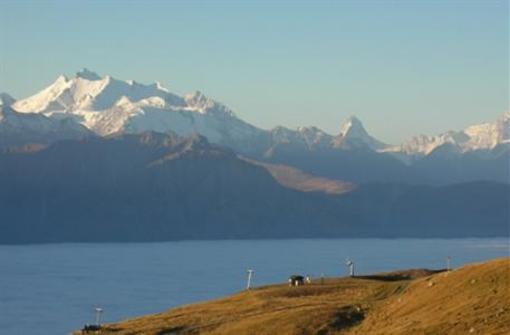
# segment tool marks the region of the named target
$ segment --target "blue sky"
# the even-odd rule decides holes
[[[72,75],[84,67],[122,79],[134,79],[141,82],[159,81],[175,92],[184,93],[198,89],[229,106],[242,118],[260,127],[315,125],[331,133],[337,133],[341,120],[352,114],[358,116],[373,135],[385,141],[396,143],[416,133],[433,134],[450,129],[459,129],[473,123],[493,120],[508,107],[508,2],[503,0],[455,1],[149,1],[0,1],[0,91],[6,91],[18,98],[27,96],[47,86],[61,73]]]

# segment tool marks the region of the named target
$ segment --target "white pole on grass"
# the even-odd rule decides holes
[[[255,270],[249,269],[246,271],[248,272],[247,285],[246,289],[249,290],[251,287],[251,282],[254,271]]]
[[[97,307],[95,308],[96,320],[96,325],[99,326],[101,325],[101,317],[103,310],[102,308]]]
[[[354,275],[354,262],[348,258],[347,258],[345,263],[348,268],[349,266],[349,272],[351,277],[355,276]]]

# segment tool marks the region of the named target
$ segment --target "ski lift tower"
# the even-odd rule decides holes
[[[254,270],[253,269],[249,269],[247,270],[248,276],[247,281],[247,285],[246,289],[248,290],[251,289],[251,283],[252,277],[254,273]]]
[[[96,321],[96,325],[99,326],[101,325],[101,319],[103,311],[103,309],[98,307],[96,307],[95,310]]]
[[[354,262],[348,258],[347,257],[345,265],[349,268],[349,273],[350,277],[354,277]]]

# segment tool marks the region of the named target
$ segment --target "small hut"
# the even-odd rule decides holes
[[[288,280],[289,284],[289,286],[299,286],[304,285],[304,277],[300,275],[291,275]]]

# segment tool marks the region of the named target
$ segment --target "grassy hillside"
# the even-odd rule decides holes
[[[135,334],[327,334],[510,334],[510,257],[483,263],[468,265],[450,272],[443,271],[411,270],[352,278],[318,280],[302,287],[289,287],[285,284],[262,287],[230,296],[222,299],[175,308],[165,312],[107,325],[101,333],[122,335]]]

